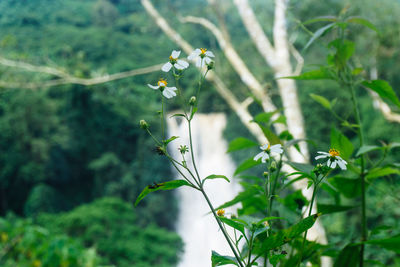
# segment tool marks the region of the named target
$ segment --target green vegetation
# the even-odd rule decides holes
[[[155,153],[153,143],[138,127],[139,119],[146,119],[156,136],[161,133],[156,116],[160,106],[160,99],[145,85],[159,80],[159,72],[86,87],[72,84],[34,89],[20,88],[19,84],[36,84],[46,79],[56,79],[51,75],[25,71],[0,65],[0,216],[0,265],[37,267],[114,265],[118,266],[175,266],[183,245],[173,231],[178,205],[172,192],[158,192],[147,197],[134,209],[132,205],[144,187],[174,178],[165,159]],[[145,67],[165,62],[171,50],[178,48],[162,32],[146,13],[138,0],[0,0],[0,57],[54,67],[76,77],[87,78]],[[289,38],[305,58],[304,73],[326,64],[325,56],[334,52],[327,44],[334,38],[326,32],[305,50],[313,32],[324,26],[324,22],[305,24],[300,23],[319,16],[336,15],[349,3],[346,15],[367,17],[378,29],[378,33],[359,25],[353,25],[345,38],[356,43],[352,64],[356,67],[365,66],[362,75],[368,76],[375,67],[381,79],[386,79],[398,95],[400,86],[400,39],[399,30],[400,4],[393,0],[320,1],[312,0],[291,0],[289,8]],[[328,110],[309,94],[321,95],[330,101],[337,99],[333,110],[350,122],[355,120],[349,94],[333,81],[301,81],[297,83],[305,120],[311,155],[322,148],[330,149],[333,128],[347,136],[351,144],[358,146],[357,134],[350,128],[334,119]],[[218,19],[213,8],[205,4],[206,0],[152,0],[159,10],[184,37],[198,47],[210,47],[218,59],[215,71],[222,75],[230,90],[244,99],[246,95],[240,81],[220,51],[214,37],[199,25],[178,23],[178,14],[209,17],[216,24]],[[393,147],[383,163],[394,162],[380,177],[372,177],[375,183],[367,184],[367,211],[369,236],[377,239],[400,233],[399,186],[398,173],[388,170],[398,168],[399,148]],[[278,92],[272,72],[257,55],[234,7],[225,0],[222,10],[235,47],[275,100]],[[368,91],[359,89],[357,93],[367,146],[400,142],[400,125],[386,120],[373,106]],[[330,245],[335,243],[335,249],[320,250],[327,255],[337,256],[346,244],[357,241],[361,231],[357,223],[359,214],[355,208],[320,217],[326,227]],[[360,204],[359,184],[350,177],[334,176],[319,192],[319,203],[351,207]],[[199,102],[199,112],[225,112],[230,116],[225,138],[229,140],[250,135],[209,83],[205,83]],[[306,202],[300,191],[284,188],[282,198],[273,203],[289,221],[281,223],[283,228],[293,224]],[[397,254],[370,244],[366,246],[366,257],[382,262],[385,266],[398,266]],[[252,1],[267,34],[271,34],[271,18],[273,14],[273,1]],[[196,89],[189,83],[197,77],[196,71],[188,71],[182,81],[186,96],[191,96]],[[243,205],[242,214],[252,211],[262,199],[259,195],[252,195]],[[242,177],[248,189],[261,181],[248,182],[263,170],[259,165]],[[238,163],[257,153],[257,148],[231,153]],[[381,150],[368,151],[368,164],[379,159]],[[250,108],[253,114],[260,113],[260,108],[255,102]],[[316,263],[319,255],[307,255]],[[173,104],[167,108],[172,111],[180,106]],[[295,246],[301,246],[301,240],[293,240]],[[346,247],[346,252],[353,253],[355,249]],[[380,265],[371,261],[368,266]]]

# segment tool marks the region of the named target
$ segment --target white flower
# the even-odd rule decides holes
[[[156,86],[149,84],[147,85],[151,88],[155,90],[161,90],[162,94],[167,98],[169,99],[175,96],[176,96],[175,90],[176,92],[177,88],[175,87],[167,87],[167,81],[161,78],[157,83],[157,85]]]
[[[263,151],[256,155],[253,159],[256,161],[261,158],[261,162],[263,163],[267,162],[265,161],[270,158],[270,154],[278,154],[278,155],[283,153],[283,149],[281,144],[277,144],[272,146],[269,145],[271,144],[266,144],[260,147],[260,149],[263,150]]]
[[[173,50],[170,57],[169,58],[169,62],[165,63],[162,67],[161,70],[165,72],[169,72],[173,65],[176,69],[182,70],[188,68],[189,64],[189,63],[183,60],[178,59],[179,55],[180,55],[181,51],[179,51]]]
[[[188,57],[189,60],[195,60],[196,62],[196,66],[199,67],[205,66],[205,64],[209,65],[212,61],[211,57],[214,57],[214,55],[211,51],[207,51],[207,49],[203,48],[198,48],[194,50]]]
[[[328,158],[327,162],[327,166],[333,169],[338,165],[342,170],[346,170],[347,168],[346,166],[347,162],[340,157],[340,153],[338,150],[334,149],[330,149],[329,152],[327,152],[319,151],[316,153],[321,154],[315,157],[316,160],[324,158]]]

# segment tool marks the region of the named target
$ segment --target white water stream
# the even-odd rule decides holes
[[[226,124],[226,116],[222,113],[213,113],[209,114],[196,114],[192,124],[192,139],[194,144],[193,148],[195,160],[199,173],[202,178],[212,174],[218,174],[227,176],[231,181],[231,183],[221,179],[210,180],[206,182],[205,189],[211,201],[215,208],[220,205],[232,199],[238,193],[240,188],[238,184],[232,179],[235,168],[233,161],[226,152],[228,147],[227,142],[223,139],[223,134]],[[211,251],[214,250],[220,254],[233,256],[215,220],[210,212],[209,208],[201,193],[191,188],[184,187],[177,190],[179,205],[179,214],[177,219],[176,228],[184,242],[184,252],[178,267],[202,267],[211,266]],[[181,145],[187,145],[189,148],[188,127],[186,121],[179,117],[176,117],[167,119],[167,123],[169,136],[180,136],[178,139],[169,144],[171,154],[179,161],[181,161],[181,156],[177,148]],[[190,154],[186,154],[186,160],[189,166],[191,166]],[[230,211],[235,211],[228,208],[225,213],[229,216]],[[175,170],[177,177],[180,175]]]

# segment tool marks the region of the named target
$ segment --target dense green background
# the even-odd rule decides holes
[[[180,240],[173,232],[177,209],[177,204],[169,192],[153,194],[133,210],[132,203],[144,186],[171,178],[170,168],[165,160],[154,152],[152,140],[138,128],[138,120],[145,119],[152,125],[155,135],[159,133],[157,114],[161,100],[145,83],[154,83],[163,73],[150,74],[89,87],[69,85],[34,90],[0,87],[0,215],[5,217],[0,222],[3,244],[32,232],[37,233],[25,238],[36,244],[50,233],[52,240],[46,239],[45,247],[61,241],[77,251],[72,255],[53,252],[59,255],[47,263],[40,252],[7,251],[6,266],[31,266],[37,258],[45,266],[82,266],[87,253],[93,253],[93,264],[115,264],[119,266],[174,266],[182,246]],[[0,5],[0,56],[33,64],[53,66],[78,77],[90,77],[148,66],[164,62],[175,45],[159,29],[136,0],[1,0]],[[370,1],[333,1],[299,0],[291,2],[288,12],[290,38],[305,57],[305,70],[313,69],[316,64],[322,64],[328,48],[318,41],[305,51],[302,50],[311,36],[297,23],[322,15],[337,15],[344,6],[349,3],[349,15],[362,15],[371,20],[380,31],[380,35],[356,25],[348,35],[357,43],[356,52],[358,63],[369,71],[375,59],[380,77],[387,79],[399,95],[400,23],[400,3],[394,0]],[[248,96],[243,86],[225,59],[212,35],[197,25],[181,25],[176,19],[176,14],[205,16],[216,22],[216,13],[203,1],[153,1],[161,13],[196,47],[209,47],[216,55],[216,71],[223,76],[230,89],[240,97]],[[337,111],[346,118],[352,116],[348,95],[329,82],[298,82],[301,103],[306,123],[308,137],[314,140],[316,146],[310,146],[311,152],[328,149],[331,126],[337,124],[329,113],[308,97],[310,93],[323,95],[330,99],[338,98]],[[262,83],[269,87],[273,99],[280,103],[271,71],[259,57],[230,1],[222,1],[222,9],[235,46]],[[370,228],[379,225],[389,225],[399,230],[400,200],[395,191],[399,182],[389,177],[379,181],[369,188],[368,213]],[[400,141],[400,125],[386,121],[373,107],[368,94],[360,89],[359,94],[368,145],[380,142]],[[241,135],[251,137],[211,86],[206,85],[202,94],[199,108],[201,112],[224,111],[230,116],[226,136],[229,141]],[[343,244],[346,239],[356,238],[357,227],[349,229],[346,225],[358,217],[349,212],[324,219],[331,241]],[[0,81],[12,83],[38,82],[51,76],[0,66]],[[266,33],[271,34],[273,1],[252,1]],[[196,73],[189,70],[183,83],[189,97],[195,83],[189,83]],[[233,155],[238,162],[248,156],[238,153]],[[308,26],[312,32],[323,25],[318,23]],[[251,108],[254,115],[261,110],[255,103]],[[396,160],[400,155],[398,150],[389,157]],[[110,225],[109,232],[105,233],[104,224]],[[172,103],[168,109],[177,108]],[[350,131],[345,133],[354,138]],[[18,230],[11,225],[18,224]]]

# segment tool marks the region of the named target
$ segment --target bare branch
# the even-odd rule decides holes
[[[289,43],[289,45],[290,51],[293,56],[296,60],[297,61],[297,65],[293,74],[293,75],[297,75],[296,76],[301,74],[302,69],[304,65],[304,58],[302,56],[294,46],[292,43]]]
[[[258,50],[267,62],[272,67],[276,65],[276,58],[274,49],[271,44],[268,38],[265,34],[254,13],[247,0],[234,0],[234,4],[235,4],[248,33],[256,46]]]
[[[123,72],[91,78],[80,78],[72,76],[56,68],[45,66],[41,66],[33,65],[29,63],[19,61],[15,61],[3,58],[0,58],[0,64],[5,66],[24,69],[23,70],[31,72],[44,73],[56,76],[60,78],[60,79],[49,80],[47,81],[35,83],[10,83],[3,81],[0,82],[0,87],[11,88],[19,88],[32,89],[45,88],[59,85],[68,84],[78,84],[86,86],[105,83],[112,81],[153,72],[160,70],[163,64],[158,64],[153,66],[141,68]]]

